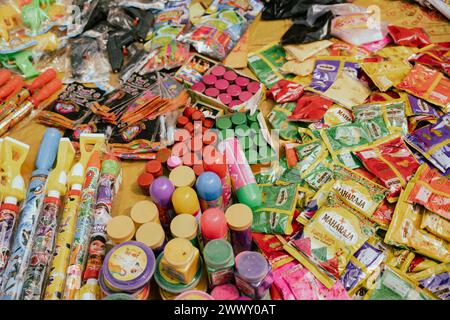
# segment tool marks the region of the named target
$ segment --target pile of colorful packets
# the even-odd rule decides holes
[[[7,69],[0,70],[0,137],[0,173],[0,299],[5,300],[191,300],[384,300],[450,300],[450,43],[433,43],[423,28],[407,28],[376,20],[373,11],[351,4],[312,5],[278,43],[271,43],[247,56],[252,76],[222,63],[264,7],[259,0],[217,0],[205,5],[187,0],[159,1],[116,1],[108,5],[96,0],[85,4],[80,25],[63,25],[51,4],[30,1],[20,5],[22,18],[32,38],[45,25],[70,35],[72,75],[64,79],[64,89],[56,69],[48,68],[38,76],[22,77]],[[25,118],[49,126],[41,140],[29,182],[23,178],[24,163],[29,157],[30,146],[7,135],[8,130],[20,122],[19,130],[30,124]],[[115,212],[113,203],[118,192],[133,192],[140,191],[146,200],[130,204],[129,212]],[[139,188],[122,184],[122,161],[141,161],[143,167],[141,174],[131,178]],[[108,77],[114,68],[117,49],[123,59],[119,61],[120,81],[116,86]],[[2,42],[15,32],[0,16]],[[41,27],[27,24],[27,13],[42,17]],[[274,105],[267,114],[262,107],[265,99]],[[298,27],[310,28],[311,33],[293,34]],[[13,5],[0,14],[19,14]]]

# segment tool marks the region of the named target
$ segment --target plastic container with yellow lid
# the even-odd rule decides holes
[[[230,230],[233,249],[234,254],[237,255],[244,251],[251,251],[252,245],[252,234],[251,229],[253,221],[253,213],[251,209],[247,205],[243,204],[234,204],[227,209],[225,213],[225,217]]]
[[[198,232],[198,223],[197,219],[193,216],[189,214],[180,214],[175,217],[172,221],[170,227],[171,233],[174,238],[181,238],[189,240],[194,246],[198,247],[198,240],[197,236]]]
[[[176,238],[168,242],[162,254],[161,263],[160,262],[162,271],[175,279],[181,283],[186,284],[190,283],[195,277],[199,269],[200,261],[200,254],[198,249],[192,245],[192,244],[188,239]]]
[[[129,216],[121,215],[113,218],[108,222],[106,230],[109,238],[113,243],[117,245],[131,240],[134,238],[135,230],[135,226],[133,220]]]
[[[135,228],[137,229],[143,224],[151,222],[160,223],[159,218],[159,212],[157,207],[152,201],[144,200],[145,201],[140,201],[135,204],[131,209],[130,216],[135,224]]]
[[[153,222],[149,222],[140,226],[136,233],[136,241],[143,243],[153,250],[156,256],[160,254],[163,251],[166,244],[166,238],[165,233],[161,225],[157,223]]]
[[[172,182],[175,187],[193,187],[195,183],[196,179],[195,173],[192,168],[191,168],[187,166],[180,166],[171,171],[171,172],[169,176],[170,181]]]

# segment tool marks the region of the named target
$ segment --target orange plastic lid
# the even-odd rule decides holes
[[[113,218],[108,222],[106,230],[109,237],[112,241],[116,243],[120,243],[125,242],[130,240],[134,237],[135,231],[135,226],[132,219],[129,217],[124,215],[120,215]]]
[[[175,187],[183,187],[187,186],[191,187],[195,184],[196,178],[194,171],[189,167],[185,166],[180,166],[171,171],[171,172],[169,176],[169,180],[172,182]]]
[[[251,227],[253,220],[253,213],[251,209],[247,205],[243,204],[234,204],[227,209],[225,213],[225,217],[227,221],[229,228],[233,230],[240,231],[245,230]]]
[[[138,227],[146,223],[153,222],[159,222],[159,212],[157,206],[152,202],[148,200],[144,200],[138,202],[132,207],[130,215],[131,218],[134,222],[137,228]]]

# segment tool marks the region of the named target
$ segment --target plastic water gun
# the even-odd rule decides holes
[[[105,136],[101,134],[92,134],[87,137],[98,137],[99,140],[103,138],[103,143],[98,145],[94,150],[88,162],[86,172],[85,178],[81,194],[82,201],[79,209],[76,226],[76,231],[71,248],[71,252],[69,260],[69,265],[66,271],[66,280],[62,300],[73,300],[77,298],[82,285],[82,277],[87,261],[90,238],[94,220],[94,211],[96,199],[96,194],[99,181],[101,165],[101,157]]]
[[[48,178],[46,189],[46,194],[39,218],[31,252],[30,263],[27,270],[23,287],[22,292],[21,300],[38,300],[41,298],[44,282],[52,255],[57,229],[59,215],[61,207],[61,197],[65,197],[67,190],[67,174],[71,167],[75,157],[75,150],[71,142],[68,138],[61,138],[59,146],[56,166],[50,174]]]
[[[0,136],[7,132],[11,128],[26,117],[32,110],[40,105],[44,101],[50,97],[55,93],[62,88],[62,82],[57,76],[56,71],[52,69],[48,69],[37,78],[26,88],[21,89],[18,93],[5,102],[0,107]]]
[[[0,207],[0,278],[1,278],[7,264],[10,255],[11,243],[19,209],[20,202],[24,200],[26,191],[24,179],[21,175],[21,169],[29,151],[29,146],[17,140],[8,137],[1,141],[0,152],[1,156],[0,171],[0,202],[4,201]]]
[[[99,135],[81,134],[80,139],[80,150],[81,154],[80,159],[72,168],[68,179],[69,191],[66,198],[65,204],[60,221],[61,221],[56,238],[55,253],[51,265],[44,296],[44,300],[60,300],[62,297],[66,277],[66,271],[69,264],[69,259],[71,252],[71,246],[74,239],[77,222],[77,214],[81,199],[81,195],[82,187],[88,162],[95,150],[100,150],[104,142],[104,135]]]
[[[15,27],[16,27],[17,23],[17,19],[20,15],[20,11],[19,13],[13,6],[9,5],[3,5],[1,6],[0,7],[0,37],[4,39],[7,42],[11,41],[10,40],[10,36],[9,31]]]
[[[25,79],[29,79],[38,76],[39,72],[35,68],[32,63],[33,59],[33,53],[29,50],[24,50],[17,52],[4,54],[0,54],[0,61],[5,68],[12,69],[19,69],[24,76]]]
[[[11,251],[11,255],[3,275],[1,286],[1,294],[0,298],[3,300],[17,300],[22,290],[25,275],[28,265],[39,215],[45,195],[44,191],[48,176],[55,161],[61,136],[60,132],[53,128],[47,129],[41,142],[40,147],[35,162],[35,169],[32,174],[26,197],[20,211],[18,225],[15,233]]]

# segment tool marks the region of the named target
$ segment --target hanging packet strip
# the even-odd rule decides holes
[[[382,92],[386,91],[393,86],[397,85],[405,78],[412,68],[412,66],[409,62],[405,60],[400,60],[395,59],[391,60],[378,62],[365,62],[361,63],[361,66],[364,71],[378,88]]]
[[[357,211],[371,220],[377,223],[380,223],[374,220],[373,214],[381,203],[385,198],[388,192],[388,190],[351,170],[348,169],[341,165],[336,165],[334,173],[335,175],[335,182],[332,187],[337,196],[347,205],[356,211]]]
[[[296,262],[291,262],[274,271],[274,284],[282,294],[284,300],[349,300],[348,294],[340,282],[336,282],[331,289],[324,286],[307,268]]]
[[[436,124],[432,124],[421,128],[406,136],[405,141],[416,150],[438,169],[446,175],[450,173],[450,129],[448,124],[450,123],[450,113],[447,113],[440,118]]]
[[[351,259],[346,268],[345,272],[342,276],[340,281],[351,297],[363,286],[363,282],[378,268],[379,268],[385,257],[384,253],[367,242],[362,245],[362,246],[354,255]]]
[[[418,287],[407,275],[387,266],[385,266],[380,277],[376,281],[373,288],[369,290],[363,300],[435,300],[435,298],[429,293]]]
[[[294,183],[289,185],[276,186],[270,185],[260,185],[261,190],[263,197],[263,202],[261,206],[253,212],[253,218],[252,231],[254,232],[278,234],[285,234],[289,235],[293,233],[292,223],[297,201],[298,188]]]
[[[418,205],[414,205],[408,202],[411,192],[414,187],[414,182],[412,179],[408,184],[405,190],[401,193],[390,225],[385,237],[386,243],[394,246],[411,249],[418,253],[435,260],[442,262],[450,262],[450,244],[444,240],[420,228],[420,226],[425,208]]]
[[[366,168],[378,178],[379,178],[383,186],[389,189],[388,200],[391,203],[396,201],[402,189],[406,187],[407,184],[419,167],[420,165],[403,141],[401,137],[397,136],[392,138],[385,142],[383,141],[377,141],[375,145],[369,148],[355,152]]]
[[[420,227],[437,236],[449,242],[450,242],[450,221],[444,218],[437,214],[433,213],[429,211],[424,212]]]
[[[327,288],[331,288],[335,282],[339,279],[345,271],[347,265],[356,251],[362,246],[375,231],[373,225],[365,219],[359,216],[342,202],[337,199],[335,203],[321,208],[304,228],[303,230],[294,235],[285,247],[286,250],[313,273]]]
[[[400,84],[396,85],[396,88],[403,90],[417,97],[425,100],[433,104],[440,106],[444,112],[450,112],[450,80],[438,71],[416,63],[413,68]]]
[[[421,272],[410,275],[410,277],[419,283],[423,287],[427,289],[439,298],[443,300],[450,300],[450,263],[444,263],[442,264],[436,265],[428,269]]]
[[[90,112],[90,106],[97,101],[101,99],[105,92],[99,88],[93,87],[89,87],[83,84],[77,82],[73,82],[67,86],[63,92],[57,97],[58,98],[38,114],[37,118],[39,122],[49,126],[67,129],[74,129],[75,125],[88,115]]]
[[[429,167],[429,166],[425,164],[420,167],[415,176],[411,181],[414,185],[410,194],[407,200],[408,202],[422,205],[429,210],[439,215],[448,220],[450,220],[450,178],[443,176],[436,170]]]

